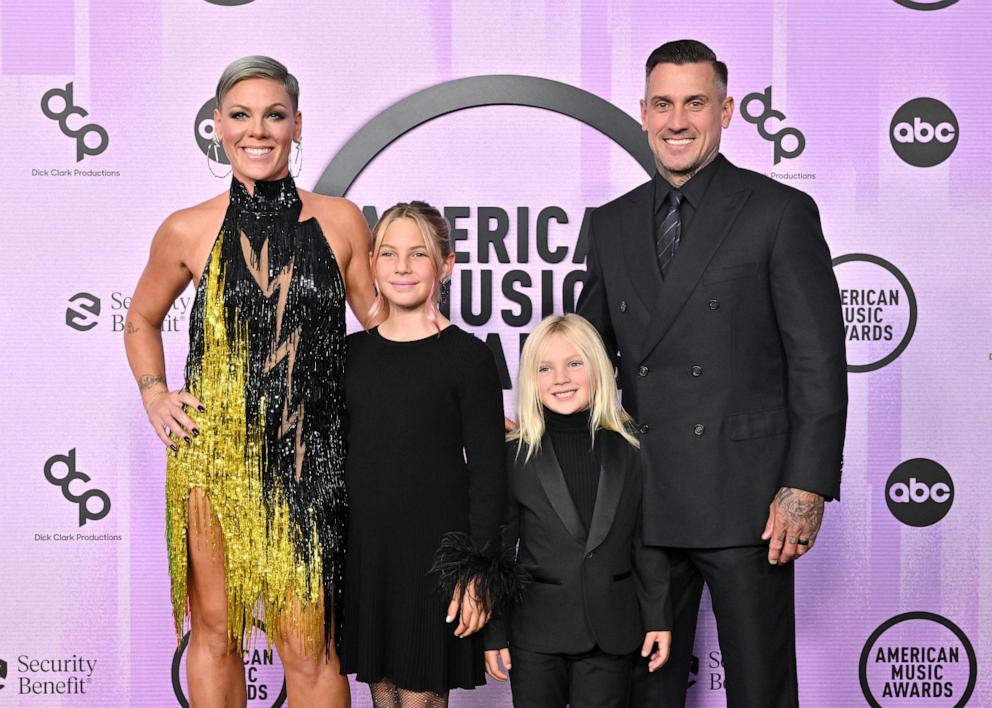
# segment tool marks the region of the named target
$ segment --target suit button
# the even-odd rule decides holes
[[[638,372],[639,376],[643,377],[647,376],[649,372],[649,368],[643,365],[639,367]]]
[[[710,299],[708,302],[708,308],[711,310],[718,310],[720,306],[719,299]]]
[[[647,424],[643,424],[640,428],[640,432],[643,434],[647,434],[650,430],[650,426]]]
[[[701,366],[695,365],[691,367],[691,375],[694,377],[701,377],[703,370]]]
[[[619,307],[620,312],[623,313],[627,311],[627,303],[625,300],[620,302]]]
[[[586,559],[592,559],[594,554],[595,553],[591,552],[586,555]]]
[[[705,432],[705,426],[701,424],[696,424],[693,429],[693,433],[697,436],[702,436]]]

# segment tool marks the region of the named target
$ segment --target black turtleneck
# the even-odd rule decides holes
[[[547,430],[568,489],[581,519],[587,531],[590,527],[598,489],[600,467],[598,449],[594,453],[589,428],[589,411],[585,410],[566,415],[559,414],[545,407],[543,411]]]

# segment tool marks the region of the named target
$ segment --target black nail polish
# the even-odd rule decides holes
[[[193,428],[191,432],[192,432],[193,437],[197,437],[200,433],[200,432],[197,428]]]
[[[169,445],[169,447],[173,452],[177,452],[178,451],[178,447],[173,443]]]
[[[191,446],[191,438],[188,436],[184,436],[183,439],[189,447],[190,444]]]
[[[206,408],[204,406],[200,405],[199,407],[198,405],[198,411],[202,413],[204,413],[206,412]]]

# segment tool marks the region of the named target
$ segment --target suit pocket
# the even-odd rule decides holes
[[[703,283],[707,285],[743,278],[750,276],[757,272],[758,268],[758,262],[731,266],[710,268],[705,271],[703,275]]]
[[[620,573],[618,573],[613,575],[613,581],[616,582],[624,580],[632,576],[632,571],[633,570],[629,569],[625,571]]]
[[[739,441],[787,433],[789,429],[788,412],[784,407],[739,414],[728,417],[727,422],[727,427],[731,440]]]

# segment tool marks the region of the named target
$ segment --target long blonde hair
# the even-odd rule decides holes
[[[537,378],[539,365],[549,339],[554,335],[561,335],[577,350],[590,374],[590,436],[600,428],[617,432],[633,446],[639,447],[639,442],[627,428],[631,419],[619,403],[613,368],[599,334],[589,322],[577,314],[552,315],[542,320],[528,337],[521,353],[518,372],[517,429],[507,437],[518,442],[518,454],[521,449],[526,448],[525,460],[529,460],[539,449],[545,429],[545,422]]]
[[[434,267],[435,280],[425,306],[428,319],[440,330],[437,320],[437,306],[440,300],[441,275],[445,261],[452,253],[449,224],[436,208],[423,201],[412,201],[408,203],[398,203],[386,210],[375,226],[371,237],[373,255],[371,267],[374,276],[375,264],[378,259],[382,238],[389,225],[399,219],[408,218],[416,224],[424,240],[425,248]],[[388,315],[388,303],[376,286],[375,296],[367,317],[370,322],[384,312]]]

